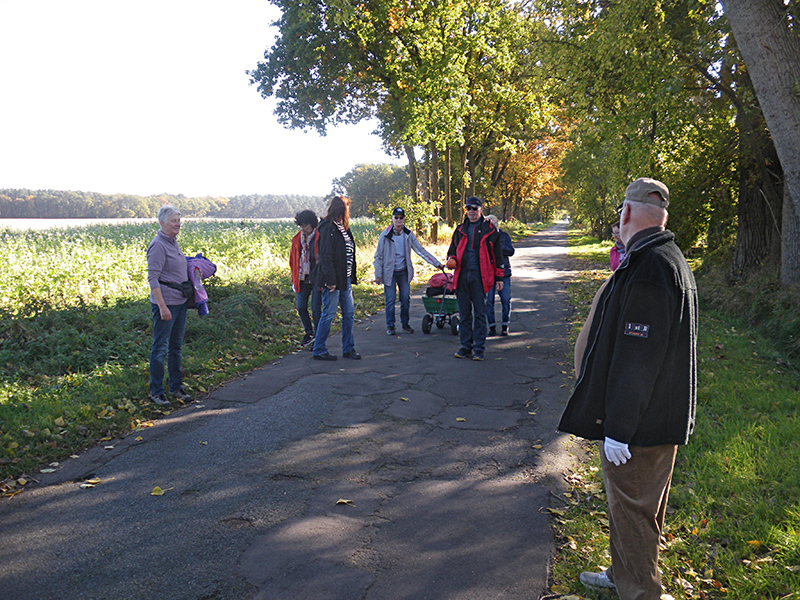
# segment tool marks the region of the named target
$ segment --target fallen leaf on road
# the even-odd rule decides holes
[[[101,482],[101,479],[97,478],[86,479],[85,483],[92,484],[97,484]]]
[[[153,496],[160,496],[164,495],[164,491],[161,487],[157,486],[152,490],[152,491],[150,495]]]
[[[56,471],[55,469],[49,468],[44,468],[46,469],[41,469],[40,473],[52,473]]]
[[[142,441],[143,439],[143,437],[141,436],[137,436],[136,438],[135,436],[135,441]]]
[[[208,445],[208,442],[204,441],[200,441],[200,445]]]
[[[457,417],[456,420],[458,422],[465,422],[466,420],[465,418],[461,417]]]
[[[93,484],[87,483],[83,483],[78,486],[82,489],[88,489],[93,488],[96,486]]]
[[[340,499],[335,503],[338,505],[344,505],[355,506],[355,505],[352,500],[346,499]]]
[[[409,399],[409,398],[404,397],[400,397],[401,400],[407,402],[411,401]]]

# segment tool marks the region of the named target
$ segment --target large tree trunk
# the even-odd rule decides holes
[[[451,193],[451,149],[449,146],[446,151],[445,160],[445,173],[444,177],[445,185],[445,196],[444,200],[445,204],[445,214],[447,223],[451,226],[454,225]]]
[[[724,10],[750,75],[783,168],[785,183],[791,196],[795,219],[800,220],[800,37],[790,29],[785,13],[787,9],[777,0],[722,0]],[[784,248],[798,248],[797,240],[786,240],[783,244]],[[796,257],[790,257],[791,262],[800,260]]]
[[[406,145],[404,147],[408,160],[408,167],[412,198],[415,204],[419,201],[419,196],[418,192],[419,188],[417,165],[413,146]]]
[[[797,216],[788,187],[785,187],[784,198],[782,227],[781,266],[781,286],[800,285],[800,220]]]
[[[737,113],[737,125],[739,132],[739,179],[738,226],[735,250],[728,277],[731,282],[743,281],[769,264],[777,265],[780,259],[781,245],[780,217],[782,209],[782,194],[780,165],[774,145],[759,111],[755,106],[748,113],[741,107]]]
[[[431,202],[439,202],[440,198],[440,193],[439,158],[438,151],[433,142],[431,144],[431,169],[432,173],[431,180]],[[431,226],[431,238],[434,243],[438,243],[438,229],[440,212],[438,206],[435,212],[435,218]]]

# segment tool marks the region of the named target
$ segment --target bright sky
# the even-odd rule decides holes
[[[0,188],[51,189],[144,195],[166,193],[193,196],[231,196],[241,194],[287,194],[326,195],[331,189],[331,182],[361,163],[403,163],[383,153],[374,122],[332,129],[322,138],[311,132],[284,129],[273,114],[274,101],[263,99],[244,71],[254,68],[276,35],[270,26],[281,14],[265,0],[140,0],[132,3],[113,0],[0,0]]]

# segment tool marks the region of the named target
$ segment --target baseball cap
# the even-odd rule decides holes
[[[403,208],[399,207],[395,207],[391,215],[396,216],[405,217],[405,213]]]
[[[657,180],[649,178],[638,178],[627,186],[625,193],[625,200],[649,204],[665,208],[669,207],[669,190],[665,184]],[[653,192],[657,193],[661,198],[661,200],[655,200],[648,195]]]
[[[465,201],[465,206],[482,206],[484,202],[481,198],[474,196],[469,196]]]

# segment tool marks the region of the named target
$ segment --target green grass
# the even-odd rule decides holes
[[[667,545],[661,554],[662,581],[668,593],[678,600],[691,598],[752,600],[800,598],[800,415],[800,373],[789,365],[779,342],[760,335],[746,320],[714,311],[701,303],[700,330],[698,345],[699,375],[697,427],[688,445],[679,449],[665,530]],[[557,551],[553,568],[554,592],[596,599],[616,597],[606,592],[589,592],[576,581],[580,571],[609,566],[606,509],[596,444],[575,439],[585,455],[567,479],[570,489],[563,499],[563,508],[553,511]],[[594,291],[609,273],[604,249],[611,247],[571,231],[569,238],[575,280],[567,288],[576,311],[573,339],[585,319]]]

